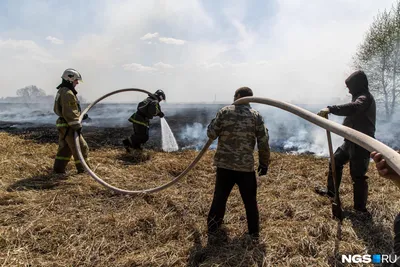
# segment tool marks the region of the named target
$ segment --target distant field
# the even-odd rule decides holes
[[[324,184],[328,161],[310,156],[297,156],[273,152],[271,165],[267,179],[258,189],[261,229],[260,244],[254,244],[243,234],[247,231],[244,208],[236,187],[228,202],[225,224],[229,237],[228,241],[220,244],[207,244],[206,227],[206,218],[212,197],[215,175],[212,165],[213,151],[209,151],[192,172],[175,186],[159,193],[143,196],[127,196],[117,195],[98,184],[85,174],[77,175],[71,165],[67,177],[60,177],[50,173],[57,145],[24,133],[13,134],[0,132],[0,266],[7,266],[334,266],[336,252],[337,266],[341,266],[340,254],[382,254],[391,252],[392,222],[400,207],[399,203],[400,191],[389,182],[379,178],[371,165],[369,170],[370,182],[370,194],[368,207],[372,214],[372,219],[360,216],[352,210],[352,187],[346,167],[341,190],[346,217],[341,228],[331,217],[331,206],[329,201],[313,193],[314,184]],[[152,160],[136,164],[121,148],[113,146],[98,146],[90,152],[91,163],[99,175],[112,184],[129,189],[147,188],[162,184],[180,173],[198,153],[191,150],[173,153],[148,150]],[[339,232],[341,240],[336,239]]]

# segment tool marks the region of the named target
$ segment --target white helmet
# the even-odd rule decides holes
[[[65,70],[61,77],[63,79],[72,83],[73,81],[77,80],[82,81],[82,77],[80,73],[76,70],[71,68],[69,68]]]

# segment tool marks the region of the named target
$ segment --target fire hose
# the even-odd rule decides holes
[[[343,220],[343,214],[339,194],[339,185],[337,179],[335,167],[335,162],[333,154],[331,137],[330,132],[333,132],[370,151],[379,151],[390,167],[400,175],[400,154],[384,144],[369,136],[350,128],[329,120],[326,118],[321,117],[311,112],[291,104],[267,98],[249,97],[243,97],[234,102],[234,104],[260,103],[276,107],[294,114],[325,129],[326,129],[327,135],[330,158],[330,162],[332,167],[333,180],[335,192],[334,200],[332,204],[332,215],[341,221]]]
[[[239,104],[258,103],[273,106],[285,110],[298,116],[329,131],[337,134],[361,146],[369,151],[379,151],[390,166],[400,175],[400,154],[384,144],[360,132],[321,117],[309,111],[289,103],[284,102],[267,98],[251,97],[245,97],[237,100],[232,104]],[[183,172],[169,182],[158,187],[142,190],[127,190],[116,187],[109,184],[96,175],[87,164],[82,154],[79,139],[79,135],[76,131],[74,134],[74,139],[78,154],[79,159],[85,169],[91,177],[105,187],[118,193],[127,194],[141,194],[154,193],[166,189],[179,181],[194,167],[208,149],[213,140],[209,139],[195,158]],[[99,98],[89,105],[81,114],[79,121],[81,122],[84,115],[95,105],[102,100],[114,94],[130,91],[142,92],[152,96],[152,94],[147,91],[142,89],[132,88],[127,88],[111,92]]]
[[[196,157],[189,165],[185,170],[169,182],[157,187],[149,189],[141,190],[128,190],[119,188],[112,185],[106,182],[98,176],[95,172],[91,170],[84,158],[81,151],[78,132],[74,132],[74,139],[78,154],[78,156],[83,166],[90,176],[96,181],[107,188],[121,194],[141,194],[154,193],[165,189],[171,186],[176,183],[184,177],[197,163],[208,149],[211,144],[213,140],[208,140],[203,147]],[[79,121],[80,123],[82,120],[84,115],[99,102],[104,99],[112,95],[124,92],[132,91],[137,92],[141,92],[149,95],[154,96],[154,95],[147,91],[142,89],[134,88],[125,88],[127,89],[122,89],[111,92],[99,98],[89,105],[81,114]]]

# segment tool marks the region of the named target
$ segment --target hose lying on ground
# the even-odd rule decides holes
[[[154,193],[165,189],[171,186],[176,183],[184,177],[197,163],[208,149],[211,144],[213,140],[208,140],[203,147],[196,157],[188,167],[181,173],[171,181],[161,186],[149,189],[141,190],[127,190],[119,188],[109,184],[96,175],[96,173],[91,170],[84,159],[81,151],[79,139],[79,135],[75,131],[74,136],[75,144],[78,152],[78,156],[81,162],[85,169],[92,178],[99,183],[109,189],[122,194],[139,194]],[[79,121],[81,122],[85,114],[94,106],[99,102],[104,99],[112,95],[119,93],[131,91],[138,92],[142,92],[149,95],[154,95],[149,92],[145,90],[141,89],[133,88],[125,88],[127,89],[122,89],[111,92],[99,98],[89,105],[81,114]]]
[[[381,153],[391,167],[400,175],[400,154],[384,144],[360,132],[321,117],[311,112],[291,104],[267,98],[251,97],[244,97],[235,101],[234,104],[246,104],[252,102],[273,106],[285,110],[294,114],[329,131],[333,132],[361,146],[369,151],[377,151]],[[119,193],[126,194],[139,194],[154,193],[166,189],[179,181],[194,167],[208,149],[212,142],[210,139],[206,142],[202,149],[190,165],[180,174],[168,183],[154,188],[142,190],[127,190],[118,188],[109,184],[96,175],[88,166],[82,154],[79,141],[79,135],[75,132],[74,137],[79,159],[90,176],[95,180],[107,188]],[[96,104],[102,100],[112,95],[123,92],[131,91],[142,92],[151,95],[153,95],[147,91],[142,89],[132,88],[127,88],[114,91],[103,96],[96,100],[85,109],[78,120],[81,122],[84,115]]]

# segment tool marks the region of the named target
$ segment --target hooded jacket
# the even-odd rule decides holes
[[[352,97],[352,102],[341,105],[328,106],[330,113],[340,116],[346,116],[343,122],[343,125],[354,129],[370,136],[374,137],[375,133],[376,117],[376,104],[374,98],[369,91],[367,77],[363,71],[356,71],[348,77],[345,81],[346,84]]]

